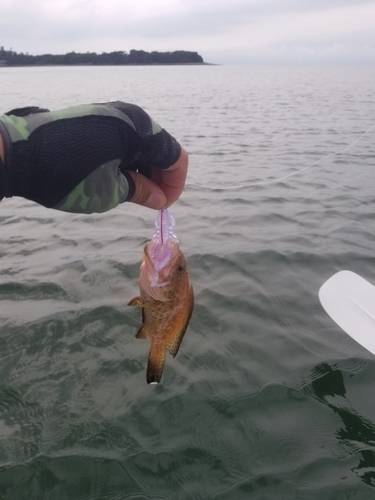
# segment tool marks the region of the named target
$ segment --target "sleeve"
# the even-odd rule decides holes
[[[29,113],[8,114],[0,117],[0,121],[6,130],[7,141],[11,146],[6,157],[5,173],[7,180],[7,190],[5,196],[21,196],[50,208],[81,213],[104,212],[129,199],[134,191],[134,184],[130,175],[124,170],[137,170],[147,176],[151,165],[166,168],[177,160],[180,152],[178,143],[160,127],[138,106],[122,103],[105,103],[80,106],[52,112],[47,110],[35,111],[31,108]]]

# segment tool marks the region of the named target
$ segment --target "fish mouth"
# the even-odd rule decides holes
[[[167,285],[171,282],[168,279],[168,270],[166,270],[176,257],[174,244],[166,244],[162,246],[152,241],[144,247],[144,260],[146,268],[151,278],[150,287],[162,287]]]
[[[144,247],[144,257],[152,267],[154,270],[154,263],[149,251],[148,244]]]
[[[141,267],[141,274],[138,282],[141,288],[145,294],[151,297],[155,300],[160,302],[164,302],[166,300],[164,292],[164,287],[169,284],[169,281],[162,281],[159,271],[155,269],[154,261],[147,244],[144,249],[144,253],[143,260]]]
[[[155,290],[154,292],[150,291],[153,289],[154,291],[155,287],[159,287],[167,285],[169,283],[160,283],[159,280],[159,272],[156,268],[154,261],[146,245],[145,250],[145,255],[146,265],[150,266],[150,267],[149,271],[151,276],[151,280],[149,283],[149,288],[150,286],[149,292],[155,299],[159,299],[160,300],[159,294],[155,294]]]
[[[174,242],[170,242],[165,244],[161,244],[150,241],[144,248],[144,256],[145,258],[155,271],[160,272],[171,263],[176,256],[176,245],[178,249],[178,244]]]

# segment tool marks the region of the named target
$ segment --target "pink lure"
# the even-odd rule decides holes
[[[166,283],[160,284],[158,283],[159,273],[169,262],[172,256],[172,249],[173,243],[179,243],[173,229],[175,225],[175,221],[172,215],[170,215],[167,208],[163,208],[158,214],[155,221],[156,230],[152,239],[153,245],[151,245],[151,257],[154,263],[154,269],[152,279],[151,286],[165,286]]]

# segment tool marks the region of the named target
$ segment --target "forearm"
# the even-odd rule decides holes
[[[89,213],[106,211],[126,200],[134,194],[133,180],[126,170],[136,170],[148,177],[152,166],[167,168],[174,163],[180,152],[180,147],[176,141],[160,127],[139,107],[121,102],[113,103],[81,106],[54,112],[38,112],[21,116],[12,115],[0,117],[0,126],[6,127],[6,133],[10,140],[12,161],[6,163],[7,191],[3,196],[21,196],[51,208],[75,212]]]

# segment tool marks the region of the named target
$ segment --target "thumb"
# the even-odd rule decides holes
[[[127,171],[127,173],[132,179],[134,181],[135,191],[132,197],[128,201],[141,205],[145,207],[154,209],[159,210],[166,206],[167,202],[166,196],[162,189],[155,183],[150,179],[137,172]]]

